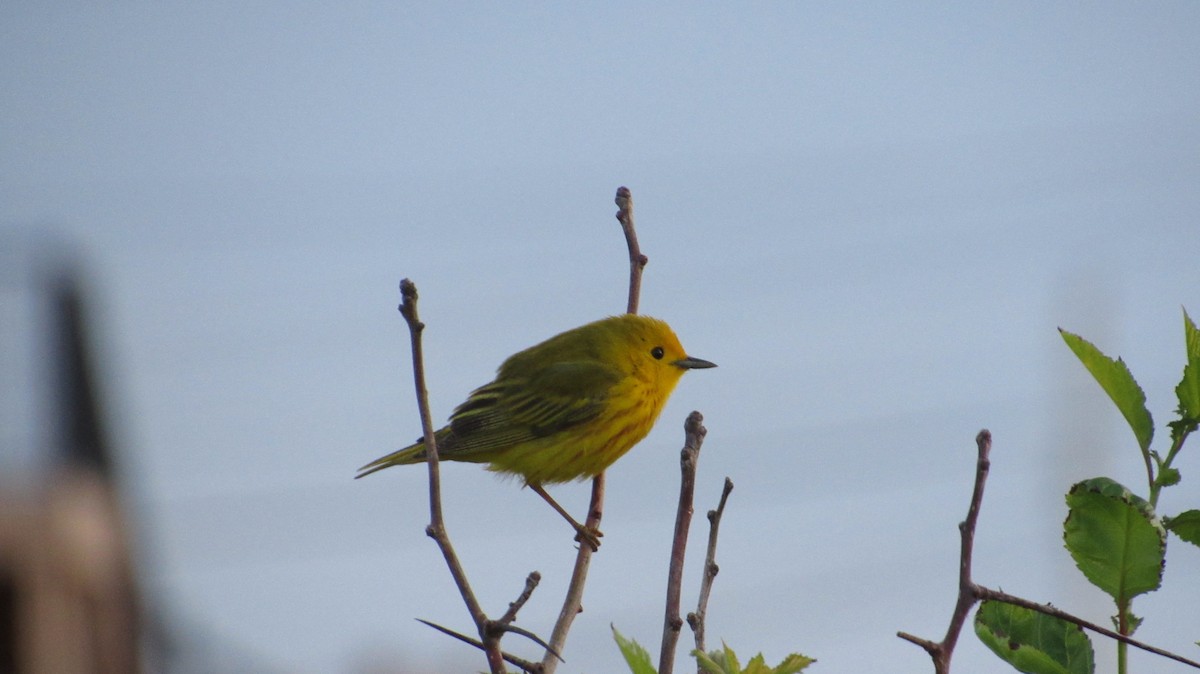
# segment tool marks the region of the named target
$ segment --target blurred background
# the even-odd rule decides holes
[[[1062,496],[1072,481],[1107,474],[1144,494],[1144,471],[1131,431],[1055,332],[1062,325],[1126,360],[1146,392],[1163,448],[1184,359],[1181,305],[1200,315],[1200,5],[1191,2],[1117,3],[663,5],[403,3],[7,3],[0,6],[0,671],[43,653],[39,671],[114,671],[453,672],[483,669],[481,657],[413,620],[420,617],[468,632],[470,623],[426,527],[426,472],[413,466],[354,481],[355,468],[420,434],[397,282],[410,276],[421,290],[431,405],[438,423],[509,354],[572,326],[624,310],[628,268],[612,197],[619,184],[632,188],[646,267],[641,311],[670,321],[690,353],[721,365],[685,377],[654,432],[610,471],[604,540],[559,672],[622,672],[609,624],[657,651],[685,415],[702,410],[709,431],[698,470],[697,514],[715,506],[725,475],[736,483],[721,530],[718,576],[709,608],[709,641],[776,662],[796,650],[819,659],[810,672],[932,671],[925,652],[896,638],[897,629],[940,639],[955,602],[959,523],[969,499],[978,429],[994,432],[993,466],[977,538],[975,580],[1107,623],[1113,609],[1080,576],[1061,544]],[[534,568],[544,577],[518,624],[548,636],[575,556],[570,531],[537,497],[470,464],[443,468],[448,527],[484,607],[498,616]],[[1172,541],[1163,591],[1136,601],[1143,639],[1194,658],[1200,551]],[[1198,505],[1196,450],[1177,461],[1185,480],[1159,503],[1167,515]],[[956,671],[1011,672],[968,633],[955,654]],[[695,519],[683,609],[694,606],[707,527]],[[588,485],[556,487],[556,498],[582,517]],[[1113,644],[1096,639],[1100,671],[1111,671]],[[510,636],[507,649],[534,659],[538,648]],[[1133,652],[1134,670],[1167,668]],[[44,642],[22,641],[36,618]]]

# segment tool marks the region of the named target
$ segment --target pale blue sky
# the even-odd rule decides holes
[[[724,527],[709,635],[775,661],[794,649],[819,658],[818,672],[931,671],[925,654],[893,634],[941,635],[952,608],[959,522],[969,494],[975,431],[989,426],[997,443],[977,555],[978,581],[1107,619],[1060,547],[1061,495],[1072,481],[1104,473],[1141,488],[1131,434],[1055,333],[1060,324],[1127,358],[1163,431],[1182,364],[1181,304],[1200,315],[1200,75],[1200,4],[963,4],[562,5],[243,3],[7,3],[0,11],[0,222],[7,228],[52,230],[75,242],[89,266],[110,394],[142,534],[144,582],[174,618],[290,672],[354,671],[402,653],[429,664],[463,651],[411,620],[418,616],[465,629],[469,623],[425,528],[424,471],[394,470],[354,483],[354,468],[419,434],[396,282],[410,276],[422,291],[432,403],[438,422],[507,355],[561,330],[623,310],[627,269],[611,196],[622,183],[633,190],[647,267],[641,310],[671,321],[688,350],[721,366],[685,377],[655,432],[612,470],[603,546],[560,672],[618,671],[622,666],[607,625],[656,647],[684,416],[697,408],[708,418],[696,508],[711,508],[726,474],[737,483]],[[470,465],[445,470],[448,523],[486,607],[499,614],[534,567],[545,577],[520,624],[547,634],[573,557],[569,532],[537,498]],[[1170,557],[1166,596],[1145,601],[1143,637],[1183,651],[1197,638],[1195,627],[1166,624],[1200,601],[1200,553],[1180,547]],[[1007,671],[968,634],[955,659],[962,671]],[[1166,510],[1195,506],[1197,461],[1183,456],[1184,484]],[[698,517],[685,597],[694,602],[704,530]],[[570,509],[583,511],[587,487],[554,490]],[[483,666],[470,655],[441,671]]]

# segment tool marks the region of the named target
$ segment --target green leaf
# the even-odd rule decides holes
[[[1157,589],[1161,582],[1166,542],[1166,532],[1150,504],[1111,479],[1093,478],[1073,485],[1065,498],[1070,509],[1064,525],[1064,541],[1078,567],[1088,580],[1114,598],[1118,606],[1127,606],[1128,601],[1139,594]]]
[[[1195,420],[1200,419],[1200,331],[1184,309],[1185,340],[1187,355],[1187,361],[1182,379],[1176,389],[1179,406],[1178,410],[1181,418]]]
[[[1188,418],[1181,418],[1181,419],[1169,422],[1167,425],[1171,430],[1172,446],[1179,444],[1181,437],[1196,431],[1200,424],[1200,420]],[[1183,410],[1180,410],[1181,415]]]
[[[1059,328],[1060,333],[1068,345],[1114,402],[1131,427],[1143,453],[1148,452],[1153,436],[1153,420],[1145,405],[1146,401],[1145,395],[1126,365],[1121,359],[1113,360],[1083,338]]]
[[[772,674],[772,669],[766,664],[764,655],[760,653],[752,658],[741,671],[742,674]]]
[[[1066,621],[1024,608],[993,601],[983,601],[975,617],[975,631],[980,640],[998,656],[1025,674],[1092,674],[1094,670],[1094,656],[1091,642],[1081,628]]]
[[[773,674],[797,674],[817,660],[797,653],[791,653],[782,662],[773,669]]]
[[[740,663],[734,651],[723,641],[722,644],[722,651],[725,667],[732,673],[737,673],[741,672],[741,668]]]
[[[1165,523],[1166,528],[1181,539],[1196,546],[1200,546],[1200,510],[1191,509],[1176,516],[1168,518]]]
[[[771,667],[766,665],[764,656],[760,653],[754,656],[747,664],[745,668],[741,668],[736,655],[733,650],[723,643],[723,649],[706,654],[698,650],[692,650],[692,654],[703,671],[709,674],[797,674],[817,660],[796,653],[790,654],[778,665]]]
[[[1172,486],[1178,484],[1181,480],[1181,474],[1179,470],[1170,466],[1156,451],[1152,450],[1149,453],[1157,469],[1155,478],[1153,484],[1160,488]],[[1172,427],[1172,439],[1176,438],[1178,433],[1186,431],[1175,426],[1180,423],[1179,421],[1167,424]],[[1190,429],[1185,432],[1191,433]]]
[[[643,647],[634,640],[625,639],[614,626],[610,625],[615,640],[630,669],[633,674],[657,674],[650,655]]]
[[[1181,479],[1180,471],[1172,467],[1162,467],[1156,478],[1156,484],[1165,487],[1173,486],[1179,483]]]

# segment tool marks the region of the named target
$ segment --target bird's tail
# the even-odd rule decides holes
[[[383,469],[396,465],[419,463],[425,460],[425,447],[423,442],[419,442],[381,457],[361,467],[355,479],[360,478]]]

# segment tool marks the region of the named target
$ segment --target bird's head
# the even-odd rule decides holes
[[[615,361],[628,368],[628,373],[646,381],[657,381],[672,387],[687,370],[717,367],[713,362],[688,356],[676,335],[665,321],[645,316],[626,314],[605,319],[597,324],[602,324],[610,336],[606,341],[621,354]]]

